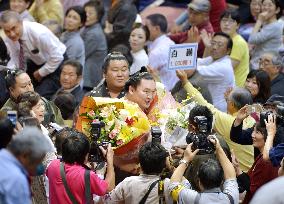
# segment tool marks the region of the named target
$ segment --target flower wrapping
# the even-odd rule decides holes
[[[101,129],[101,133],[99,137],[97,142],[100,143],[106,142],[111,143],[112,146],[116,155],[122,155],[127,153],[140,147],[145,142],[145,138],[148,134],[150,130],[150,124],[147,117],[143,111],[135,104],[121,99],[117,99],[98,97],[93,97],[87,96],[83,98],[79,111],[79,117],[76,124],[76,129],[84,133],[92,141],[91,130],[91,125],[93,122],[102,121],[105,125]]]

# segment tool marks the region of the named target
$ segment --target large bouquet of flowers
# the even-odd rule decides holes
[[[163,110],[162,113],[163,115],[167,115],[163,122],[164,138],[165,144],[169,149],[173,146],[181,146],[186,145],[186,137],[188,133],[188,122],[189,114],[191,110],[196,104],[193,102],[190,103],[185,105],[177,108],[175,109]]]
[[[120,99],[116,99],[97,97],[84,97],[79,110],[79,118],[76,124],[76,129],[82,132],[89,137],[90,140],[92,140],[91,132],[92,128],[92,124],[99,121],[104,123],[104,126],[101,127],[101,133],[98,139],[97,143],[107,142],[111,143],[114,150],[116,154],[124,154],[133,149],[135,149],[141,145],[145,140],[144,136],[150,131],[150,124],[147,117],[136,104]]]

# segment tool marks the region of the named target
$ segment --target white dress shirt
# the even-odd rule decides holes
[[[198,59],[197,62],[197,70],[199,73],[203,78],[208,85],[208,89],[212,97],[213,103],[214,106],[220,110],[224,112],[227,112],[227,104],[224,95],[225,91],[230,87],[234,87],[235,85],[235,81],[233,67],[230,59],[229,56],[225,56],[215,61],[214,62],[212,57],[207,57],[202,59]]]
[[[23,34],[20,39],[22,40],[23,44],[25,59],[31,59],[35,64],[39,65],[44,64],[38,71],[41,76],[44,77],[51,73],[55,71],[63,60],[64,58],[63,56],[66,50],[65,45],[59,41],[59,40],[48,28],[41,24],[34,22],[23,21]],[[5,42],[11,58],[8,64],[8,68],[15,68],[19,67],[19,61],[20,45],[18,41],[13,41],[6,37]]]
[[[147,66],[149,62],[149,59],[147,54],[145,50],[143,49],[139,50],[141,51],[135,52],[131,52],[133,58],[133,62],[130,68],[130,75],[132,75],[139,71],[140,71],[141,67],[143,66]]]
[[[175,43],[169,38],[165,35],[161,35],[161,36],[157,38],[148,46],[149,50],[149,55],[148,53],[149,59],[149,65],[153,68],[158,70],[161,81],[169,92],[172,89],[179,79],[176,75],[175,70],[168,70],[168,61],[169,49],[170,45],[174,45]]]

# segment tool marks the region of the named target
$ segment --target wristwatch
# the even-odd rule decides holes
[[[183,163],[184,164],[185,164],[187,168],[190,162],[183,159],[182,158],[179,162],[179,165]]]

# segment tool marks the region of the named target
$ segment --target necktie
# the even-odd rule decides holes
[[[19,59],[19,69],[24,70],[25,70],[25,61],[24,56],[23,43],[21,39],[19,41],[20,46]]]

